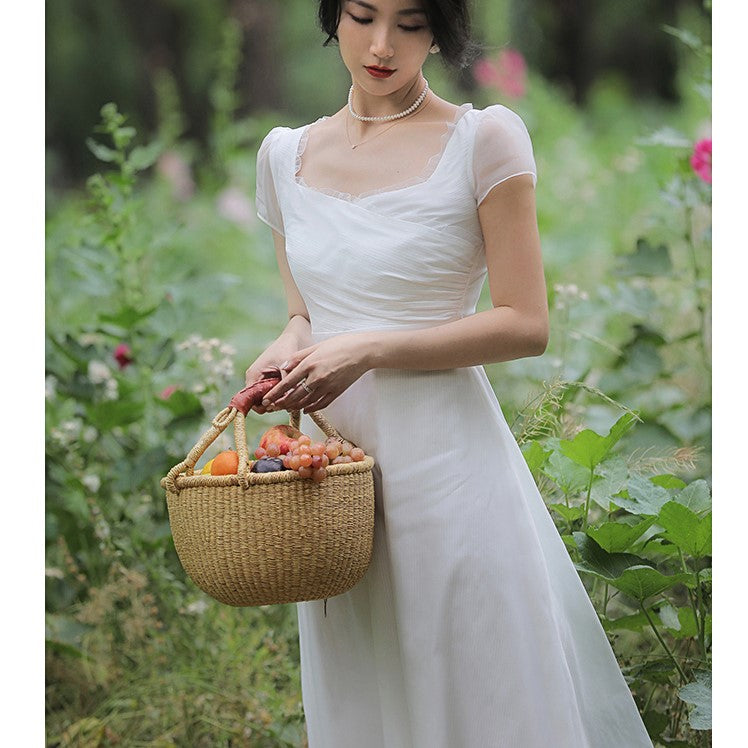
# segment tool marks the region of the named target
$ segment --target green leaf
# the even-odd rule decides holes
[[[671,683],[671,677],[675,670],[675,666],[670,658],[663,658],[646,662],[640,665],[635,665],[629,669],[628,674],[632,678],[665,685]]]
[[[610,584],[643,604],[646,599],[678,584],[691,581],[691,575],[684,573],[665,575],[648,565],[628,567],[618,578],[607,579]]]
[[[643,520],[632,526],[619,521],[606,522],[597,527],[589,527],[586,531],[587,535],[592,538],[605,550],[610,553],[622,552],[628,550],[634,543],[655,521],[654,516]]]
[[[176,417],[187,417],[195,415],[200,415],[204,412],[200,399],[196,394],[179,389],[176,389],[167,399],[157,398],[157,402],[163,407],[167,409]]]
[[[590,470],[603,461],[613,447],[633,425],[637,419],[635,415],[627,412],[623,414],[611,428],[607,436],[602,436],[589,429],[584,430],[578,434],[571,440],[560,440],[560,447],[563,453],[576,463]]]
[[[522,452],[529,468],[531,472],[535,472],[540,469],[547,460],[553,450],[545,450],[538,441],[531,441],[522,446]]]
[[[89,149],[97,159],[106,162],[116,162],[120,156],[117,151],[97,142],[91,138],[87,138],[85,142]]]
[[[669,474],[662,474],[650,477],[651,482],[656,485],[669,490],[676,490],[686,488],[686,483],[676,476]]]
[[[606,579],[618,578],[627,568],[649,563],[646,559],[633,554],[623,553],[608,553],[593,539],[583,532],[577,531],[572,534],[581,557],[583,570],[593,573]]]
[[[96,404],[88,409],[88,421],[100,431],[105,432],[116,426],[124,426],[136,422],[142,418],[144,410],[144,402],[119,399]]]
[[[674,498],[680,504],[687,507],[693,512],[697,514],[701,514],[711,509],[712,502],[708,483],[705,480],[701,479],[693,482],[684,487]]]
[[[562,503],[553,503],[548,506],[564,518],[568,523],[580,519],[584,516],[584,506],[567,506]]]
[[[575,495],[587,487],[590,478],[589,471],[585,469],[570,459],[560,452],[554,451],[543,467],[542,472],[553,480],[561,489],[566,495]]]
[[[662,508],[657,518],[657,523],[665,529],[665,537],[689,555],[695,558],[700,558],[711,555],[712,525],[712,517],[711,513],[702,519],[689,509],[676,501],[669,501]]]
[[[675,638],[686,638],[698,636],[698,626],[693,609],[690,607],[681,607],[676,609],[668,603],[660,607],[659,614],[662,623]]]
[[[625,460],[618,456],[614,456],[607,459],[598,466],[596,470],[597,474],[591,488],[591,500],[609,512],[611,498],[625,489],[629,477],[628,467]]]
[[[125,306],[113,314],[103,314],[99,315],[99,320],[103,323],[110,323],[126,329],[131,329],[139,322],[149,317],[158,309],[158,305],[146,309],[140,310],[130,306]]]
[[[610,584],[641,603],[648,598],[680,583],[692,582],[692,575],[685,573],[676,574],[667,576],[662,574],[651,566],[648,561],[633,554],[623,553],[608,553],[591,538],[581,531],[573,533],[583,562],[575,564],[578,570],[587,572],[602,578]]]
[[[671,498],[669,490],[655,484],[650,480],[641,476],[635,475],[630,478],[626,490],[626,495],[613,497],[612,501],[618,506],[633,514],[640,515],[654,516],[658,515],[660,510]]]
[[[649,710],[642,715],[642,719],[645,725],[649,737],[653,739],[658,738],[669,724],[670,718],[668,714],[662,712],[658,712],[654,710]]]
[[[606,632],[612,632],[618,630],[627,630],[636,632],[640,631],[649,626],[649,622],[645,614],[641,611],[634,614],[620,617],[616,619],[603,619],[602,624]]]
[[[626,275],[650,277],[658,277],[669,274],[672,268],[668,247],[664,243],[654,248],[645,238],[640,238],[637,242],[636,250],[632,253],[621,257],[621,263],[625,263],[618,271],[618,275]]]
[[[681,688],[678,693],[680,699],[689,704],[694,704],[689,716],[689,725],[696,730],[712,730],[712,678],[710,672],[701,670],[694,673],[695,680]]]
[[[159,141],[155,141],[145,146],[138,146],[133,148],[128,158],[128,163],[134,170],[139,171],[149,168],[159,157],[163,149],[162,145]]]

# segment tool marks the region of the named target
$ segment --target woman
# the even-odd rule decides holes
[[[260,147],[257,170],[257,215],[271,227],[291,318],[283,333],[246,371],[250,383],[268,366],[281,366],[283,377],[258,409],[324,409],[335,428],[375,458],[376,516],[373,561],[362,581],[347,593],[328,600],[298,603],[303,700],[311,748],[549,748],[637,748],[651,744],[601,625],[507,425],[481,364],[542,354],[548,339],[548,315],[534,200],[535,167],[528,133],[518,116],[498,104],[482,110],[451,104],[429,90],[421,69],[430,52],[460,64],[468,48],[467,2],[432,0],[322,0],[318,13],[324,30],[336,40],[352,81],[348,106],[305,127],[272,129]],[[476,314],[475,306],[487,273],[494,308]],[[317,427],[304,415],[301,429],[312,435]]]

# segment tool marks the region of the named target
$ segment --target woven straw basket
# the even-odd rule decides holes
[[[363,461],[327,466],[328,475],[320,484],[301,477],[293,470],[265,473],[250,473],[244,411],[228,406],[213,419],[212,425],[183,461],[174,467],[160,483],[166,490],[169,519],[175,547],[183,568],[197,586],[216,600],[232,606],[254,606],[324,599],[346,592],[362,578],[370,563],[373,540],[374,516],[373,459],[367,455]],[[239,460],[238,474],[217,476],[193,474],[198,459],[232,421]],[[327,436],[343,438],[320,413],[309,414]],[[299,412],[290,413],[290,424],[299,427]]]

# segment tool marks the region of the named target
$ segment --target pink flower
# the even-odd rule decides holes
[[[695,173],[704,181],[709,184],[712,184],[712,142],[711,138],[705,138],[695,143],[693,152],[690,161],[690,163]]]
[[[163,389],[159,395],[160,399],[166,400],[179,388],[177,385],[169,385]]]
[[[494,60],[484,58],[478,61],[473,68],[473,75],[477,83],[482,86],[494,88],[508,98],[518,99],[525,95],[527,83],[527,67],[523,56],[519,51],[507,48],[500,51]]]
[[[133,362],[131,347],[125,343],[121,343],[116,346],[112,357],[117,361],[120,369],[124,369]]]
[[[172,150],[168,150],[159,157],[157,164],[157,170],[167,181],[171,187],[173,197],[179,201],[186,201],[195,193],[195,185],[188,162],[178,153]]]

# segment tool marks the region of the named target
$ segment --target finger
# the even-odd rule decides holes
[[[285,396],[275,401],[272,406],[290,410],[301,410],[319,398],[318,394],[307,392],[301,384],[300,384]]]
[[[286,377],[282,377],[280,382],[267,392],[262,402],[262,406],[266,407],[270,404],[277,404],[280,399],[290,393],[304,377],[304,373],[297,369],[290,373]]]

